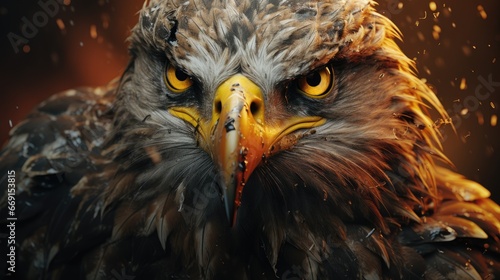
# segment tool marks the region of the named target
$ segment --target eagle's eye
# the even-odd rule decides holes
[[[166,67],[164,75],[165,82],[167,86],[171,91],[176,93],[180,93],[186,90],[192,86],[193,82],[192,78],[183,71],[169,64]]]
[[[314,98],[320,98],[324,97],[325,93],[329,92],[333,84],[333,72],[330,68],[325,66],[307,75],[308,76],[300,77],[297,81],[297,85],[299,90],[300,90],[308,96]]]

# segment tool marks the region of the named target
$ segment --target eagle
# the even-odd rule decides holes
[[[55,95],[38,105],[26,119],[14,127],[0,155],[1,186],[7,186],[0,201],[3,229],[11,229],[8,255],[2,254],[3,271],[19,279],[478,279],[500,278],[500,207],[490,199],[486,188],[454,172],[441,147],[439,125],[449,119],[434,92],[417,76],[413,62],[398,48],[401,34],[390,20],[377,12],[372,0],[332,0],[310,1],[288,0],[146,0],[129,39],[130,61],[122,76],[104,87],[69,90]]]

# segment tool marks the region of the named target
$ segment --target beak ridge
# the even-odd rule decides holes
[[[219,165],[226,214],[231,225],[231,227],[236,219],[236,214],[241,202],[242,191],[246,181],[259,162],[264,149],[263,145],[256,145],[256,136],[263,134],[263,108],[262,93],[256,85],[243,75],[236,75],[225,82],[217,89],[214,104],[212,123],[214,156]]]

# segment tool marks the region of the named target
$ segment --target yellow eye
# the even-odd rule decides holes
[[[168,88],[172,91],[176,93],[180,93],[186,90],[192,86],[193,82],[192,78],[183,71],[174,67],[175,66],[169,65],[166,68],[164,76],[165,82]]]
[[[304,77],[298,78],[297,85],[300,90],[310,97],[315,98],[319,98],[323,97],[323,95],[329,91],[333,83],[333,71],[328,67],[324,67],[315,71]]]

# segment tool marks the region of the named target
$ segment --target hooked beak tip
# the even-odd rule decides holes
[[[236,214],[234,204],[235,196],[234,192],[234,188],[230,185],[228,186],[225,182],[222,187],[223,191],[223,197],[226,214],[226,217],[228,221],[230,226],[233,227],[236,218]]]

